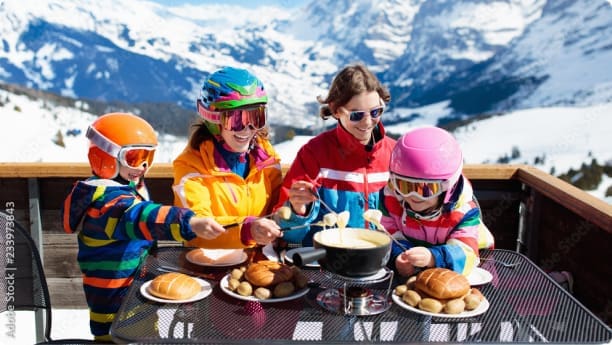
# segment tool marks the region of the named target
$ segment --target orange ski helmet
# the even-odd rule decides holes
[[[158,143],[156,134],[152,126],[145,120],[135,115],[124,113],[109,113],[99,117],[89,126],[86,136],[90,141],[88,156],[89,162],[94,174],[100,178],[111,179],[118,175],[120,164],[135,168],[146,164],[146,167],[151,167],[155,150]]]

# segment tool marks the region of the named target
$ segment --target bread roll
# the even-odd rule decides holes
[[[172,300],[179,300],[188,299],[198,294],[201,290],[200,284],[193,278],[184,274],[176,272],[172,272],[170,273],[166,273],[156,277],[151,283],[148,288],[147,291],[152,295],[160,298]]]
[[[265,260],[250,264],[245,273],[245,277],[252,285],[259,287],[269,287],[284,282],[292,280],[293,276],[293,270],[288,266],[278,262],[268,260]]]
[[[415,282],[415,287],[419,290],[430,296],[440,300],[457,298],[465,296],[470,290],[470,285],[466,277],[458,273],[448,269],[442,268],[430,268],[419,273]]]

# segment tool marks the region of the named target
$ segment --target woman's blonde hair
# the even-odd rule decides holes
[[[385,104],[389,102],[391,98],[389,91],[380,82],[377,77],[362,64],[355,64],[347,66],[340,71],[334,78],[326,98],[318,95],[317,100],[321,105],[319,113],[320,117],[325,120],[332,116],[338,109],[346,104],[356,95],[366,92],[376,91]]]

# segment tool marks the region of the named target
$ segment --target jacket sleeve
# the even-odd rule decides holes
[[[298,152],[290,168],[285,175],[283,181],[278,201],[275,210],[283,206],[291,207],[289,200],[289,191],[293,183],[300,180],[309,181],[315,181],[319,172],[318,161],[307,143]],[[319,202],[315,201],[307,208],[307,212],[303,215],[299,215],[292,211],[289,219],[279,219],[279,226],[284,227],[303,225],[312,223],[317,217],[319,210]],[[310,230],[309,226],[307,226],[284,233],[283,239],[288,242],[293,243],[301,243]]]
[[[134,196],[119,195],[108,201],[106,205],[112,205],[108,212],[110,212],[108,220],[109,224],[114,221],[118,221],[110,238],[117,239],[173,240],[181,242],[186,240],[190,240],[196,237],[190,226],[189,222],[194,213],[190,210],[184,208],[172,206],[166,206],[149,201],[142,201]]]

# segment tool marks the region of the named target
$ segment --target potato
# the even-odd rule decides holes
[[[272,294],[270,290],[266,288],[262,287],[258,287],[253,293],[254,296],[259,299],[266,299],[270,298]]]
[[[404,294],[408,289],[407,285],[403,284],[396,286],[395,290],[394,288],[394,293],[399,296],[405,295]]]
[[[280,298],[285,297],[290,295],[295,291],[295,287],[292,282],[284,282],[277,284],[274,288],[273,293],[274,297]]]
[[[463,299],[461,298],[457,298],[455,299],[449,300],[444,306],[444,312],[448,314],[458,314],[464,311],[465,309],[465,303]]]
[[[233,268],[230,274],[230,277],[235,279],[237,280],[241,280],[243,276],[244,272],[244,271],[238,268]]]
[[[435,299],[431,298],[422,298],[418,304],[419,309],[433,313],[439,313],[442,311],[443,307],[442,303],[439,301]]]
[[[484,300],[484,296],[483,295],[480,291],[479,289],[475,288],[471,288],[470,293],[471,294],[475,295],[482,301]]]
[[[407,279],[406,284],[407,285],[409,289],[414,289],[414,285],[416,281],[416,275],[413,275]]]
[[[253,291],[253,288],[251,284],[247,281],[241,281],[239,285],[236,290],[237,293],[243,296],[248,296],[252,295]]]
[[[478,295],[474,294],[471,293],[464,297],[465,307],[466,310],[472,310],[476,309],[480,305],[481,301],[480,297]]]
[[[419,303],[421,300],[421,296],[414,290],[407,290],[402,296],[402,300],[412,307],[416,307]]]
[[[295,266],[292,266],[293,272],[294,273],[293,280],[294,284],[297,289],[301,289],[307,286],[308,282],[308,279],[301,269]]]
[[[285,219],[286,220],[290,219],[291,215],[291,208],[287,206],[283,206],[277,210],[277,213],[281,219]]]
[[[238,287],[240,285],[240,281],[239,280],[234,278],[230,278],[228,281],[228,289],[231,291],[235,291]]]

